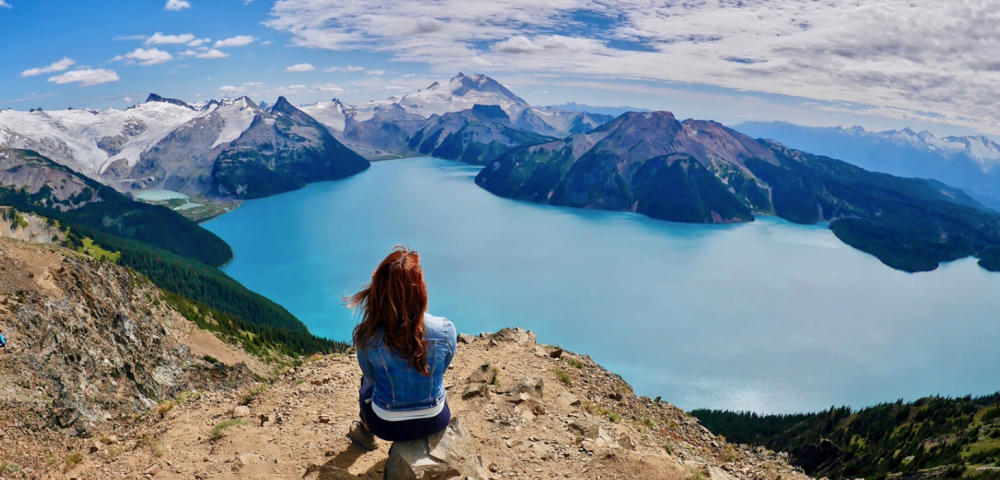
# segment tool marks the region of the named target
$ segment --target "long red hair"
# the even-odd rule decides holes
[[[424,375],[429,375],[427,352],[423,317],[428,305],[427,290],[418,252],[398,245],[381,263],[372,275],[371,283],[364,286],[360,291],[346,299],[349,307],[361,311],[361,320],[353,331],[353,341],[356,348],[360,349],[368,347],[378,334],[382,334],[383,342],[397,354],[407,359],[410,366]]]

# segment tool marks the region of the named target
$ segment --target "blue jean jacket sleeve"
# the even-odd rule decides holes
[[[363,374],[364,380],[371,385],[375,385],[375,377],[373,365],[368,361],[367,352],[363,349],[357,349],[357,356],[358,362]]]
[[[454,324],[449,321],[447,324],[447,331],[448,329],[447,337],[449,348],[448,354],[446,358],[445,369],[446,370],[452,361],[454,357],[457,350],[457,332]]]

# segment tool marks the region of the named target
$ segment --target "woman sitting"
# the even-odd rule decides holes
[[[397,247],[382,262],[372,275],[371,283],[347,299],[349,307],[360,310],[361,320],[352,333],[363,377],[359,394],[360,422],[355,422],[348,435],[354,442],[369,450],[378,448],[375,436],[391,442],[421,439],[446,428],[451,418],[442,379],[457,350],[457,331],[448,319],[427,315],[428,296],[418,253],[403,247]]]

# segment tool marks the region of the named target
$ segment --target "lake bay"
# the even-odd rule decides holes
[[[685,409],[704,407],[771,412],[813,411],[843,404],[857,407],[903,398],[910,400],[929,395],[985,394],[1000,390],[1000,321],[1000,274],[985,272],[971,258],[947,264],[932,273],[909,274],[886,267],[873,257],[844,245],[824,226],[800,226],[770,216],[739,225],[689,225],[652,220],[641,215],[543,206],[497,198],[472,183],[479,168],[434,158],[376,162],[370,170],[343,181],[312,184],[301,190],[245,203],[239,208],[203,225],[231,244],[236,257],[224,270],[249,288],[283,305],[318,335],[347,341],[356,319],[340,300],[368,281],[372,271],[395,244],[406,244],[420,252],[430,292],[430,313],[451,319],[462,333],[492,332],[509,325],[536,331],[539,341],[589,355],[597,362],[624,377],[640,395],[658,396]]]

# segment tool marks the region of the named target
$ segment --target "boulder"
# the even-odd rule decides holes
[[[551,358],[557,359],[561,358],[561,357],[564,352],[564,350],[558,347],[557,347],[548,353]]]
[[[467,334],[459,334],[458,337],[458,342],[461,343],[470,344],[474,341],[475,337],[471,335]]]
[[[394,443],[390,449],[385,469],[385,479],[398,480],[442,480],[455,478],[484,480],[490,477],[483,467],[481,460],[474,450],[472,437],[460,419],[456,417],[452,419],[447,428],[425,439]]]
[[[536,336],[533,332],[527,331],[519,327],[514,328],[506,328],[502,329],[494,335],[490,341],[489,346],[494,346],[504,342],[512,342],[521,345],[534,345],[536,341]]]
[[[487,385],[492,384],[496,376],[496,370],[493,369],[491,364],[487,363],[482,365],[470,374],[468,381],[471,383],[482,383]]]
[[[593,440],[597,438],[602,430],[598,423],[585,419],[578,419],[569,425],[571,428],[579,432],[581,436],[585,439]]]
[[[233,418],[244,418],[249,417],[251,413],[249,408],[245,406],[238,406],[234,408],[233,413]]]
[[[527,401],[532,400],[537,402],[541,402],[544,396],[544,380],[539,377],[521,379],[508,393],[515,395],[514,401]]]

